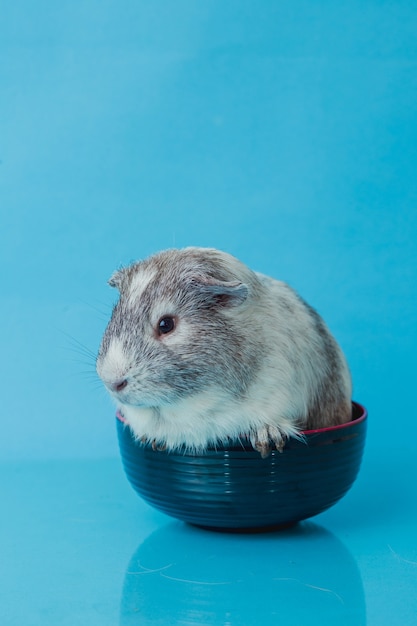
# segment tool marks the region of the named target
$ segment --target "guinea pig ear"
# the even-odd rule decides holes
[[[214,301],[213,302],[221,306],[237,306],[243,303],[247,299],[249,292],[247,285],[238,281],[218,281],[213,279],[209,279],[202,284],[204,294]]]
[[[125,272],[126,271],[122,268],[114,272],[111,276],[108,281],[108,284],[112,287],[116,288],[120,290],[120,289],[123,279]]]

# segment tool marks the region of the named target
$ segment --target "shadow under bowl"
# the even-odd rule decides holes
[[[182,450],[171,452],[153,450],[151,446],[137,441],[129,427],[117,416],[117,430],[121,457],[127,478],[136,492],[151,505],[169,515],[189,523],[214,530],[241,532],[259,531],[288,526],[323,512],[343,497],[353,484],[360,468],[366,436],[367,410],[359,404],[352,402],[352,420],[346,424],[317,430],[304,431],[304,440],[289,438],[282,453],[274,450],[265,460],[244,440],[209,449],[198,455]]]

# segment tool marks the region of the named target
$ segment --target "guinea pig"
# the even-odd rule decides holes
[[[120,296],[104,334],[97,358],[97,372],[118,406],[119,410],[137,438],[158,448],[171,450],[182,447],[194,452],[244,436],[262,456],[268,456],[273,446],[281,452],[289,436],[299,437],[302,430],[317,429],[351,421],[351,378],[344,355],[319,314],[285,283],[253,271],[231,255],[211,248],[191,247],[164,251],[115,272],[108,283],[119,290]]]

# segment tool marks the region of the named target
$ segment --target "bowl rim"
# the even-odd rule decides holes
[[[357,417],[352,419],[348,422],[341,424],[331,426],[318,429],[314,429],[304,430],[300,431],[300,435],[305,436],[344,430],[348,429],[366,420],[368,413],[367,409],[361,404],[355,401],[351,401],[353,406],[361,414]],[[126,425],[128,424],[127,420],[124,418],[119,409],[116,412],[116,418],[122,423]]]
[[[330,432],[342,430],[347,429],[356,425],[364,421],[367,417],[368,413],[366,408],[361,404],[355,401],[352,401],[352,405],[361,413],[358,417],[352,419],[348,422],[341,424],[331,426],[318,429],[303,430],[301,433],[303,435],[309,435]]]

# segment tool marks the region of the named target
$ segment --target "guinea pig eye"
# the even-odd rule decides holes
[[[167,316],[162,318],[161,319],[158,323],[158,334],[160,335],[164,335],[169,333],[173,331],[175,327],[175,320],[173,317]]]

